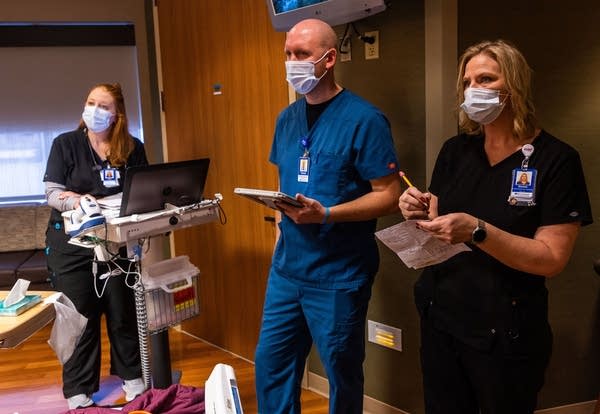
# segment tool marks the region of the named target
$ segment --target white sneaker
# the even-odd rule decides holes
[[[144,392],[146,388],[145,384],[142,378],[137,378],[130,380],[124,380],[123,383],[122,388],[125,392],[126,395],[125,398],[127,402],[131,401]]]
[[[70,409],[83,408],[88,407],[94,404],[94,402],[90,397],[90,396],[83,394],[78,394],[67,399],[69,408]]]

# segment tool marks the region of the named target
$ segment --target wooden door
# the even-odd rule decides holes
[[[222,204],[225,224],[213,223],[175,232],[175,255],[188,255],[193,263],[201,269],[199,294],[201,302],[201,315],[183,324],[186,331],[253,361],[261,319],[265,285],[275,240],[274,212],[233,194],[234,187],[277,188],[277,171],[268,161],[276,116],[287,104],[283,46],[285,34],[273,32],[264,0],[159,0],[158,5],[158,19],[166,127],[166,153],[170,162],[208,156],[211,160],[205,197],[212,198],[216,192],[224,196]]]

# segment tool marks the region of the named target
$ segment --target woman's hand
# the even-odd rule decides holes
[[[429,221],[420,221],[417,223],[420,229],[430,232],[434,237],[449,244],[453,244],[471,241],[473,231],[477,225],[477,219],[469,214],[463,213],[452,213],[437,217]]]
[[[59,194],[59,200],[63,200],[72,197],[76,198],[76,200],[73,209],[75,209],[79,207],[81,195],[72,191],[64,191]]]
[[[405,219],[429,219],[429,209],[432,197],[430,193],[423,193],[415,187],[411,186],[401,194],[398,204],[402,214]]]

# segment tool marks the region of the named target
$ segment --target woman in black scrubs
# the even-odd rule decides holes
[[[71,409],[93,405],[92,394],[99,390],[101,359],[101,315],[105,316],[110,345],[110,373],[123,379],[123,386],[128,402],[144,391],[146,385],[142,381],[134,297],[134,291],[128,286],[134,282],[123,274],[100,280],[98,276],[109,270],[105,264],[94,262],[93,250],[68,244],[69,236],[65,233],[61,212],[78,208],[82,196],[88,194],[98,198],[118,193],[122,190],[122,181],[126,167],[148,164],[142,141],[129,134],[123,94],[119,84],[99,84],[92,88],[85,102],[82,119],[77,129],[60,135],[53,142],[44,178],[48,203],[53,208],[47,231],[47,258],[53,286],[69,298],[81,314],[88,318],[87,325],[72,355],[63,366],[63,393]]]
[[[483,42],[469,47],[460,58],[457,82],[458,114],[461,133],[445,142],[437,158],[428,193],[411,186],[400,197],[399,206],[405,219],[413,219],[420,228],[447,243],[469,243],[472,250],[460,253],[442,263],[427,267],[415,285],[415,301],[421,317],[421,359],[424,384],[426,414],[533,414],[552,350],[552,334],[548,319],[548,293],[544,281],[562,272],[571,256],[580,227],[591,223],[593,218],[579,154],[575,149],[538,126],[532,98],[531,81],[532,72],[522,54],[510,44],[500,40]]]

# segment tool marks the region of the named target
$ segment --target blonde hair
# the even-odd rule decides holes
[[[118,83],[108,84],[110,83],[102,83],[94,86],[90,89],[86,98],[94,90],[98,88],[102,88],[112,96],[115,102],[115,111],[116,109],[115,122],[110,126],[109,136],[110,150],[107,156],[109,163],[114,167],[120,167],[126,164],[128,158],[134,149],[135,145],[133,139],[128,130],[128,124],[124,100],[121,85]],[[85,123],[81,120],[78,128],[86,128]]]
[[[532,71],[521,52],[503,39],[495,41],[484,41],[467,48],[459,60],[458,75],[456,86],[458,119],[460,129],[468,134],[479,134],[483,132],[481,125],[469,119],[460,106],[464,100],[464,84],[463,80],[467,63],[474,57],[481,54],[487,55],[498,63],[500,70],[504,77],[506,90],[510,95],[510,102],[513,114],[513,135],[523,139],[533,135],[537,125],[531,87]]]

